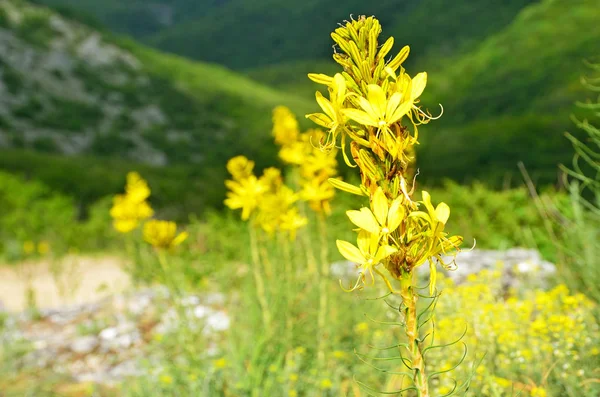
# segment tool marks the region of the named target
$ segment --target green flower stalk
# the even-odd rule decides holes
[[[414,200],[415,182],[412,173],[414,158],[414,147],[418,142],[418,126],[435,118],[418,107],[419,99],[426,86],[427,75],[424,71],[411,78],[401,65],[410,53],[407,46],[388,62],[386,58],[393,46],[395,40],[391,37],[381,45],[377,41],[382,28],[374,16],[346,22],[331,35],[336,45],[335,61],[343,67],[343,72],[332,77],[321,74],[310,74],[309,78],[328,87],[329,99],[317,92],[316,100],[324,112],[306,115],[310,119],[327,130],[327,137],[321,140],[323,149],[334,148],[340,140],[345,163],[352,167],[358,167],[362,183],[356,186],[334,179],[329,180],[333,186],[347,192],[368,197],[370,206],[347,212],[348,218],[358,227],[357,244],[337,239],[338,249],[345,258],[358,264],[362,270],[353,289],[364,287],[365,273],[382,280],[390,292],[401,297],[404,328],[408,342],[405,346],[409,360],[403,360],[412,374],[413,390],[417,390],[420,397],[430,397],[426,364],[423,356],[424,340],[419,333],[419,322],[417,310],[418,295],[414,281],[415,269],[428,261],[430,268],[429,294],[435,296],[437,264],[449,270],[455,267],[454,261],[445,261],[444,256],[456,254],[462,241],[461,236],[449,236],[444,230],[451,209],[444,203],[433,206],[429,192],[423,191],[420,200]]]

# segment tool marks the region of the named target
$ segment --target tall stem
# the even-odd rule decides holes
[[[405,329],[408,340],[409,359],[413,373],[413,381],[419,392],[419,397],[430,397],[427,378],[425,371],[425,363],[422,355],[419,335],[419,331],[417,313],[417,303],[418,297],[414,291],[412,278],[413,278],[412,272],[407,272],[403,271],[400,278],[401,287],[400,294],[405,307],[404,314]]]
[[[262,313],[263,321],[266,330],[269,334],[271,330],[271,316],[266,298],[264,282],[262,276],[260,268],[260,256],[257,239],[256,232],[251,222],[248,222],[249,233],[250,237],[252,262],[252,270],[256,286],[257,294]]]
[[[328,257],[329,257],[327,237],[327,227],[325,218],[322,213],[317,213],[319,229],[320,241],[320,259],[321,265],[319,281],[319,302],[318,325],[319,338],[318,341],[318,354],[317,356],[319,369],[324,369],[326,344],[327,336],[325,332],[328,308],[327,284],[329,277],[329,266]]]
[[[293,305],[293,280],[295,276],[294,271],[293,260],[291,252],[289,239],[281,233],[279,235],[280,243],[284,251],[285,260],[284,269],[284,295],[286,307],[285,306],[286,314],[286,335],[290,344],[293,339],[292,330],[293,332],[292,321],[293,315],[292,311]]]

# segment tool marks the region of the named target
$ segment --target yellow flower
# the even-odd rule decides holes
[[[367,98],[359,96],[358,101],[362,110],[349,108],[343,110],[344,115],[357,122],[363,125],[376,127],[381,130],[388,129],[390,126],[398,121],[411,110],[413,103],[403,92],[394,92],[388,99],[385,92],[381,86],[374,84],[370,84],[367,88]]]
[[[316,91],[316,101],[325,113],[315,113],[306,115],[310,120],[327,129],[329,133],[326,141],[321,144],[327,148],[331,148],[335,145],[338,129],[345,124],[346,120],[341,110],[344,102],[347,96],[346,91],[346,82],[344,78],[341,74],[337,73],[331,81],[329,88],[330,100],[324,98],[320,92]],[[312,78],[315,75],[308,75]]]
[[[214,361],[214,364],[215,368],[220,369],[224,368],[226,367],[228,363],[226,359],[225,358],[221,358],[219,359]]]
[[[531,391],[531,397],[547,397],[547,393],[545,389],[540,387],[535,386]]]
[[[358,247],[346,241],[338,240],[336,242],[339,252],[347,259],[360,265],[364,270],[372,273],[372,269],[379,264],[390,255],[397,252],[397,248],[387,245],[379,245],[379,236],[370,233],[364,230],[361,230],[358,235],[357,241]]]
[[[354,224],[362,229],[367,231],[372,234],[379,237],[390,234],[396,230],[404,218],[405,211],[401,204],[403,199],[399,196],[390,204],[380,186],[373,195],[372,204],[373,211],[363,206],[360,211],[352,210],[346,212],[347,215]]]
[[[23,252],[28,255],[29,255],[35,252],[35,243],[32,241],[25,241],[23,244]]]
[[[254,175],[250,175],[249,177],[236,181],[229,180],[225,182],[226,186],[231,190],[227,194],[227,198],[224,203],[228,207],[231,209],[242,209],[242,220],[248,220],[252,212],[258,205],[261,195],[267,191],[267,187],[257,179]]]
[[[42,241],[38,243],[38,245],[37,250],[40,255],[45,255],[50,252],[50,244],[46,241]]]
[[[354,328],[355,332],[360,334],[365,333],[369,330],[369,326],[368,323],[364,322],[359,322],[361,323],[356,324]]]
[[[145,200],[149,197],[151,192],[149,187],[146,181],[136,172],[131,172],[127,174],[126,194],[131,201],[136,202],[141,202]]]
[[[121,195],[116,195],[113,201],[113,205],[109,213],[113,219],[113,225],[116,230],[121,233],[126,233],[130,232],[138,227],[140,221],[150,218],[154,212],[146,200],[150,194],[150,190],[146,181],[142,179],[138,173],[134,172],[130,172],[127,176],[127,183],[125,189],[127,194]]]
[[[170,249],[180,244],[187,238],[188,234],[184,232],[177,234],[177,227],[176,222],[156,220],[150,220],[144,224],[143,233],[144,240],[155,248],[164,249]]]
[[[330,389],[332,388],[332,384],[331,380],[327,379],[322,379],[320,383],[321,390],[322,389]]]
[[[297,230],[305,226],[309,222],[306,218],[300,215],[297,208],[292,208],[288,210],[288,211],[281,215],[281,222],[280,226],[281,230],[288,231],[290,234],[290,238],[291,240],[295,239],[296,234]]]
[[[171,376],[167,375],[161,375],[159,379],[162,384],[169,385],[173,383],[173,379]]]
[[[254,167],[254,162],[250,160],[244,156],[237,156],[230,159],[227,164],[226,167],[228,171],[233,177],[235,180],[239,180],[247,178],[251,175]]]
[[[327,214],[331,213],[330,201],[334,198],[335,190],[333,186],[327,181],[320,181],[317,179],[313,179],[304,183],[301,193],[302,199],[308,202],[311,208],[316,212],[323,212]]]
[[[290,391],[289,389],[288,396],[291,397],[296,397],[298,396],[298,392],[296,390],[292,389]]]
[[[292,112],[286,106],[278,106],[273,111],[273,135],[277,144],[283,146],[288,145],[296,141],[299,133],[298,128],[298,123]]]

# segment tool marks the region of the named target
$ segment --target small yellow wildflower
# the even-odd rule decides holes
[[[177,227],[176,222],[156,220],[152,220],[145,223],[143,231],[144,240],[157,249],[171,249],[182,243],[188,236],[187,232],[182,232],[177,235]]]
[[[167,375],[161,375],[159,379],[162,384],[169,385],[173,383],[173,379],[171,376]]]
[[[361,323],[356,324],[354,328],[355,332],[361,334],[361,333],[365,333],[369,330],[369,326],[368,323],[364,322],[359,322]]]
[[[254,162],[250,160],[244,156],[237,156],[230,159],[227,164],[226,167],[229,173],[232,175],[235,180],[241,180],[249,177],[252,173],[254,166]]]
[[[322,389],[331,389],[333,385],[332,384],[331,380],[327,379],[322,379],[320,383],[321,390]]]
[[[339,359],[345,358],[347,356],[346,352],[340,350],[337,350],[333,351],[333,357]]]
[[[547,393],[546,389],[539,387],[535,386],[531,391],[531,397],[547,397]]]
[[[129,233],[138,227],[140,221],[150,218],[153,214],[153,210],[146,201],[150,194],[150,190],[146,181],[142,179],[138,173],[134,172],[130,172],[127,176],[127,183],[125,189],[126,193],[123,195],[116,195],[113,201],[113,205],[109,213],[113,219],[114,228],[121,233]]]
[[[32,241],[25,241],[23,244],[23,252],[27,255],[29,255],[35,252],[35,243]]]
[[[291,382],[295,382],[297,381],[299,377],[298,378],[298,374],[294,373],[291,373],[289,376],[290,383]]]
[[[46,241],[41,241],[40,243],[39,241],[37,248],[37,252],[41,255],[45,255],[49,253],[50,251],[50,244]]]
[[[288,396],[291,397],[296,397],[298,396],[298,392],[296,390],[292,389],[290,391],[289,389]]]
[[[214,364],[215,368],[220,369],[221,369],[225,368],[228,364],[227,360],[225,358],[221,358],[219,359],[214,361]]]
[[[303,346],[298,346],[297,348],[296,346],[295,352],[298,354],[302,355],[306,353],[306,348]]]

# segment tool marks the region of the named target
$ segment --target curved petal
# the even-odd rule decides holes
[[[336,240],[336,244],[341,255],[348,260],[363,265],[367,260],[357,247],[350,243],[346,241],[340,240]]]
[[[438,221],[444,224],[446,224],[450,214],[450,209],[448,205],[442,202],[437,207],[435,211],[435,214]]]
[[[394,247],[388,245],[384,245],[379,247],[375,256],[375,261],[378,263],[382,261],[384,259],[398,251],[398,249]]]
[[[363,111],[356,109],[352,109],[343,109],[342,112],[345,116],[359,123],[360,124],[378,127],[377,120],[373,119],[369,114]]]
[[[374,84],[369,84],[367,90],[368,90],[367,97],[368,101],[373,109],[376,113],[376,118],[382,118],[385,114],[387,103],[386,95],[382,87],[378,85]]]
[[[411,109],[413,105],[412,99],[411,101],[406,102],[397,107],[393,114],[389,115],[386,115],[386,120],[388,124],[392,124],[396,122],[408,113]]]
[[[318,90],[315,95],[316,96],[316,100],[319,105],[323,110],[332,120],[335,119],[335,113],[336,113],[334,108],[330,101],[323,96]]]
[[[405,209],[401,206],[402,199],[397,197],[392,203],[388,212],[387,226],[391,233],[398,228],[405,216]]]
[[[413,101],[414,100],[417,99],[422,93],[424,90],[426,86],[427,80],[427,74],[426,72],[423,72],[419,73],[413,78],[412,83],[411,97]]]
[[[379,225],[384,226],[386,223],[388,212],[388,199],[380,186],[375,192],[373,196],[372,205],[373,213],[375,217],[379,224]]]
[[[380,234],[380,226],[372,212],[367,208],[363,207],[360,211],[352,210],[345,212],[353,224],[371,233],[376,234]]]

